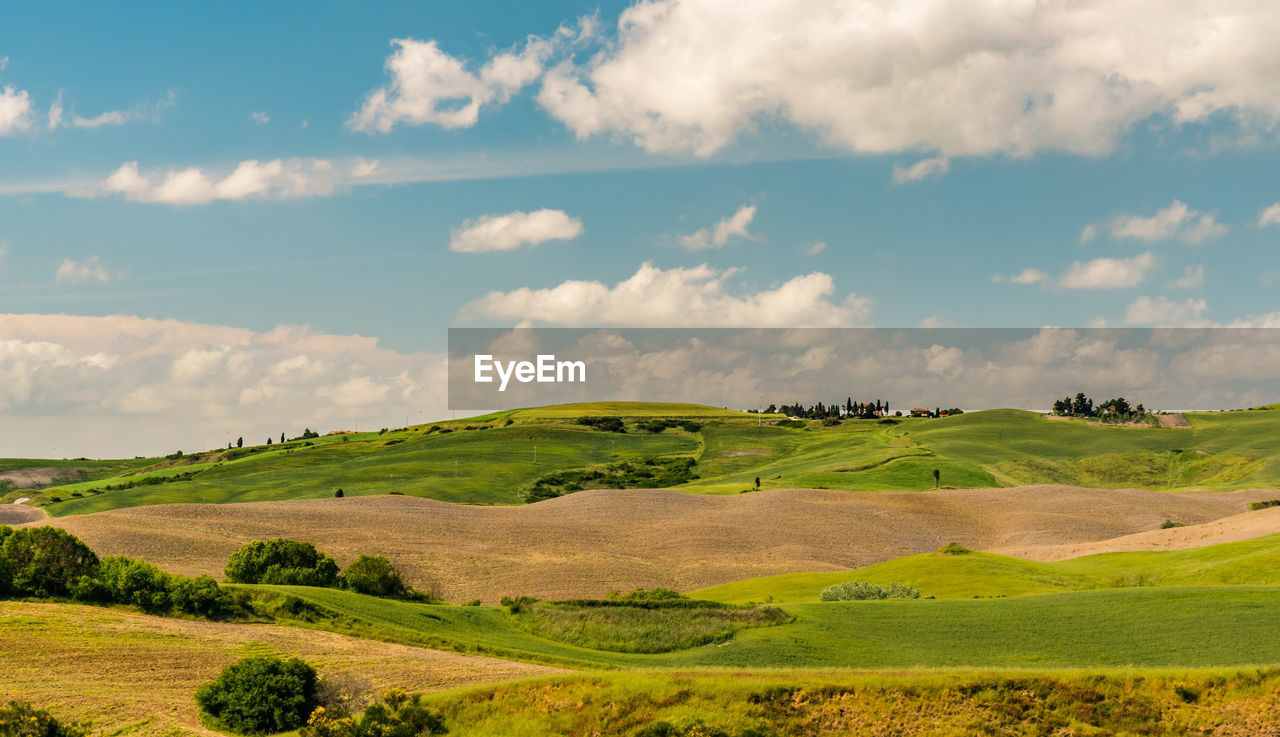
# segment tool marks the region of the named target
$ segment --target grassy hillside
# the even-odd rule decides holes
[[[796,618],[792,623],[741,630],[723,642],[660,654],[608,653],[534,635],[519,626],[517,618],[501,608],[430,605],[375,599],[341,591],[295,587],[252,587],[257,590],[296,597],[323,610],[302,626],[321,627],[359,636],[572,667],[722,667],[889,668],[955,666],[991,666],[1094,667],[1107,665],[1206,666],[1280,662],[1280,642],[1271,635],[1280,624],[1280,587],[1223,586],[1114,589],[1011,598],[788,604],[784,609]]]
[[[652,673],[562,676],[444,693],[430,699],[456,737],[574,735],[629,736],[660,721],[673,726],[683,735],[804,735],[815,737],[861,735],[1139,735],[1170,737],[1191,734],[1246,735],[1271,734],[1280,720],[1275,711],[1280,672],[1194,670],[1181,672],[1117,670],[1095,673],[1027,671],[999,673],[967,670],[908,674],[802,673],[791,671],[656,674]]]
[[[695,479],[678,487],[688,492],[734,494],[753,489],[758,478],[763,488],[802,487],[868,491],[932,489],[936,468],[944,487],[963,488],[1049,483],[1105,488],[1226,489],[1280,486],[1280,411],[1189,414],[1190,428],[1138,428],[1094,425],[1074,420],[1050,420],[1036,413],[1014,410],[991,410],[944,418],[848,421],[832,426],[810,421],[799,428],[761,423],[778,419],[710,407],[633,403],[598,403],[506,411],[482,417],[377,433],[323,437],[311,441],[206,453],[129,468],[125,476],[60,485],[29,495],[55,516],[158,503],[259,501],[332,496],[339,487],[348,495],[400,493],[470,504],[520,504],[538,478],[565,471],[590,473],[628,462],[677,457],[696,458]],[[611,432],[578,424],[579,417],[619,417],[626,432]],[[655,434],[642,429],[646,423],[665,418],[692,420],[692,430],[673,426]]]
[[[730,603],[759,602],[816,602],[825,587],[852,580],[881,584],[901,582],[918,588],[923,594],[943,598],[964,598],[1024,595],[1137,586],[1194,586],[1227,584],[1280,585],[1280,535],[1271,535],[1250,540],[1174,551],[1109,553],[1052,562],[1044,562],[979,552],[960,554],[934,553],[910,556],[843,572],[803,573],[758,578],[690,592],[693,596]]]

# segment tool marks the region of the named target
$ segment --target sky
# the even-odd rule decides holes
[[[444,355],[448,327],[1019,327],[1280,326],[1279,46],[1280,6],[1263,0],[1085,0],[1080,2],[823,0],[651,0],[647,2],[329,3],[39,3],[0,7],[0,455],[147,454],[301,430],[393,425],[445,415]]]

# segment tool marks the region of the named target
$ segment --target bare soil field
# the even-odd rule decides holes
[[[1177,550],[1240,541],[1280,533],[1280,507],[1272,507],[1195,525],[1146,531],[1100,541],[1054,545],[1015,546],[989,551],[1034,560],[1051,561],[1102,553]]]
[[[1192,427],[1190,423],[1183,414],[1177,413],[1169,413],[1165,414],[1157,414],[1156,418],[1160,426],[1166,428],[1188,428]]]
[[[341,677],[348,674],[367,681],[374,694],[394,686],[422,692],[558,672],[545,667],[350,638],[332,633],[266,625],[227,624],[153,617],[122,610],[63,604],[0,602],[0,650],[4,661],[0,671],[0,695],[49,708],[58,718],[76,722],[92,718],[94,734],[172,735],[177,734],[218,735],[200,724],[193,692],[241,656],[264,654],[303,658],[324,675]]]
[[[0,525],[17,525],[41,520],[46,518],[46,514],[42,509],[21,504],[0,504]]]
[[[856,493],[804,489],[763,491],[733,496],[703,496],[665,490],[585,491],[523,507],[462,506],[407,496],[367,496],[338,499],[215,505],[159,505],[47,520],[84,540],[101,555],[123,554],[148,560],[176,573],[220,575],[230,554],[250,540],[286,536],[310,541],[344,565],[361,553],[385,555],[403,570],[410,584],[458,603],[478,597],[488,604],[513,593],[555,598],[602,596],[610,590],[660,586],[686,590],[779,573],[841,570],[932,550],[953,540],[973,549],[989,550],[1092,543],[1157,529],[1167,518],[1195,525],[1243,513],[1248,502],[1276,496],[1274,491],[1163,493],[1140,490],[1102,490],[1047,485],[997,489]]]

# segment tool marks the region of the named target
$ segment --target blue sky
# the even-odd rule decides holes
[[[9,4],[0,15],[0,147],[0,314],[145,318],[266,335],[279,326],[305,326],[313,335],[370,337],[396,355],[440,354],[449,325],[581,325],[623,320],[633,326],[840,325],[993,327],[1279,324],[1280,220],[1276,138],[1280,85],[1275,79],[1277,10],[1265,2],[1174,3],[1153,20],[1138,2],[1059,4],[998,3],[971,13],[942,2],[842,4],[786,1],[660,0],[650,3],[531,3]],[[0,337],[57,344],[80,356],[71,337],[28,320]],[[43,415],[34,388],[7,406]],[[165,177],[193,169],[198,180],[165,187]],[[97,351],[126,359],[136,347],[120,344]],[[450,117],[472,101],[474,116]]]

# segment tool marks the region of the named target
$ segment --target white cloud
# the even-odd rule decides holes
[[[1200,316],[1208,309],[1205,299],[1190,299],[1180,302],[1172,300],[1162,296],[1154,298],[1143,296],[1131,303],[1126,310],[1125,322],[1129,325],[1148,325],[1160,327],[1202,327],[1210,325]]]
[[[1272,225],[1280,225],[1280,203],[1276,203],[1264,209],[1260,214],[1257,223],[1258,227],[1264,227]]]
[[[741,238],[750,239],[755,237],[747,230],[756,212],[755,205],[743,205],[732,215],[721,219],[711,228],[703,228],[691,234],[677,236],[676,240],[679,245],[692,251],[723,247],[732,238]]]
[[[31,103],[29,93],[24,90],[15,89],[12,85],[5,85],[0,91],[0,136],[10,135],[29,129],[31,124]]]
[[[105,283],[111,280],[112,276],[106,267],[100,263],[97,256],[92,256],[82,261],[77,262],[65,257],[56,272],[55,278],[56,284],[78,284],[92,282]]]
[[[711,154],[758,126],[780,120],[818,133],[830,144],[861,152],[937,151],[944,156],[1007,154],[1020,157],[1051,149],[1093,156],[1108,154],[1137,122],[1162,114],[1176,124],[1204,122],[1219,113],[1234,120],[1241,136],[1273,128],[1280,115],[1280,79],[1273,72],[1280,58],[1273,32],[1280,24],[1280,5],[1224,0],[1212,3],[1091,0],[1067,3],[996,0],[980,3],[926,0],[905,5],[894,0],[777,0],[752,5],[749,13],[724,0],[654,0],[630,6],[618,19],[616,37],[585,63],[563,62],[546,73],[538,100],[580,137],[602,134],[628,139],[649,150]]]
[[[359,158],[336,164],[328,160],[293,158],[267,161],[247,160],[239,163],[235,169],[225,175],[215,174],[196,167],[144,174],[140,172],[137,162],[127,162],[99,184],[89,188],[68,191],[70,195],[88,197],[120,195],[131,201],[184,205],[202,204],[217,200],[270,199],[290,199],[331,195],[336,191],[370,175],[378,169],[378,162]]]
[[[946,174],[950,168],[949,160],[944,157],[937,157],[924,159],[908,167],[894,165],[892,179],[895,184],[920,181],[927,179],[940,177]]]
[[[268,113],[264,111],[255,111],[250,113],[250,118],[256,123],[260,125],[267,125],[270,121],[270,117]]]
[[[736,269],[717,270],[705,265],[664,270],[646,262],[630,277],[612,286],[596,281],[568,281],[547,289],[522,288],[507,292],[494,291],[465,305],[458,314],[461,321],[490,320],[572,326],[603,325],[657,327],[695,326],[702,327],[834,327],[866,325],[872,301],[850,294],[841,304],[829,301],[836,288],[832,276],[819,272],[794,277],[776,288],[738,295],[729,290],[729,281],[740,272]]]
[[[1190,208],[1180,200],[1174,200],[1171,204],[1149,217],[1130,214],[1118,215],[1105,223],[1088,225],[1082,232],[1080,239],[1082,243],[1092,240],[1100,229],[1106,229],[1114,239],[1131,239],[1146,242],[1154,242],[1179,239],[1185,242],[1198,245],[1211,238],[1220,237],[1228,232],[1228,227],[1218,222],[1215,213],[1204,213]]]
[[[369,93],[360,109],[349,118],[348,125],[355,130],[387,133],[397,124],[421,125],[431,123],[449,129],[470,127],[477,122],[481,108],[493,104],[505,104],[513,94],[537,79],[552,48],[551,41],[530,36],[521,52],[508,51],[493,57],[476,73],[467,70],[465,62],[442,51],[434,40],[394,39],[391,43],[396,49],[386,61],[385,67],[391,76],[390,83]]]
[[[806,252],[810,255],[816,255],[822,252],[826,249],[828,244],[824,241],[817,241],[808,246]]]
[[[1017,274],[1007,277],[1007,279],[1010,283],[1021,284],[1034,284],[1046,281],[1050,276],[1044,272],[1034,268],[1027,268]],[[996,275],[992,277],[994,282],[1000,282],[1006,279],[1003,275]]]
[[[1183,276],[1169,283],[1168,288],[1177,288],[1194,289],[1203,286],[1205,278],[1205,271],[1203,265],[1186,266]]]
[[[1072,289],[1111,289],[1132,287],[1141,283],[1154,264],[1154,258],[1150,251],[1130,258],[1100,258],[1085,262],[1075,262],[1061,278],[1059,283],[1062,287]]]
[[[0,415],[22,419],[0,424],[0,443],[14,453],[35,456],[105,455],[110,457],[222,447],[239,436],[256,443],[284,432],[294,436],[308,426],[319,431],[388,426],[431,420],[445,415],[445,362],[441,355],[400,353],[380,347],[374,338],[323,334],[298,326],[281,326],[266,332],[173,320],[157,320],[126,316],[0,315]]]
[[[525,245],[533,245],[550,240],[569,240],[577,237],[583,230],[581,219],[570,216],[563,211],[544,208],[533,212],[514,211],[503,215],[486,215],[465,221],[459,226],[451,230],[450,251],[470,253],[513,250]]]

